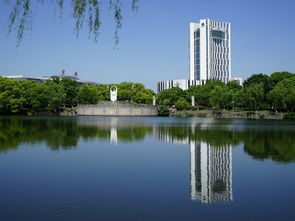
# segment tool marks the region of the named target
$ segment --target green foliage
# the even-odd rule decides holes
[[[42,92],[48,100],[48,110],[51,111],[58,111],[63,104],[63,107],[66,101],[66,94],[63,87],[59,82],[60,81],[49,80],[45,82],[43,86],[44,86],[44,91]]]
[[[264,107],[264,103],[263,103],[265,95],[264,94],[263,84],[261,83],[257,83],[259,84],[253,84],[249,86],[244,89],[244,99],[247,106],[248,107],[252,110],[260,109]]]
[[[108,85],[99,85],[97,86],[98,96],[98,100],[101,101],[105,101],[109,100],[110,96],[110,93]]]
[[[76,105],[77,103],[77,99],[76,99],[78,91],[78,86],[76,81],[70,79],[64,78],[62,79],[61,79],[60,83],[62,86],[64,90],[65,94],[65,106],[70,107],[72,107]]]
[[[0,112],[7,113],[11,112],[12,113],[17,113],[21,111],[23,106],[26,102],[21,84],[20,82],[15,82],[14,80],[2,78],[0,76]]]
[[[161,116],[168,116],[169,114],[169,110],[167,106],[163,105],[159,105],[158,108],[158,115]]]
[[[234,81],[231,81],[226,84],[226,85],[229,89],[234,90],[238,90],[242,88],[242,86],[238,84],[238,83]]]
[[[34,112],[49,111],[54,112],[62,110],[66,108],[72,108],[78,104],[95,104],[99,101],[110,101],[110,92],[109,90],[111,85],[98,85],[98,86],[86,84],[79,88],[75,80],[54,76],[49,80],[43,83],[39,83],[32,81],[21,81],[0,77],[0,114],[20,113],[29,111]],[[118,101],[128,101],[135,104],[151,104],[155,94],[152,90],[144,88],[144,85],[139,83],[124,82],[116,85],[119,89]]]
[[[262,74],[257,74],[252,76],[246,80],[243,87],[233,81],[231,81],[226,84],[216,80],[210,80],[204,85],[197,85],[189,87],[187,91],[184,91],[179,88],[174,88],[162,91],[159,94],[159,104],[171,106],[176,105],[176,102],[181,98],[185,99],[189,103],[192,95],[195,97],[195,101],[198,106],[198,109],[210,108],[223,109],[231,109],[258,110],[264,109],[271,110],[274,108],[278,110],[287,111],[295,111],[295,82],[294,84],[295,74],[287,72],[276,72],[269,76]]]
[[[295,76],[291,76],[293,77],[288,77],[282,80],[278,83],[275,86],[269,93],[268,96],[269,98],[272,102],[273,107],[276,109],[285,109],[291,111],[295,111]]]
[[[253,75],[244,82],[244,87],[249,87],[257,84],[261,84],[263,85],[263,89],[265,94],[269,92],[270,88],[270,77],[267,75],[260,73],[262,74],[255,74]]]
[[[158,96],[159,103],[163,105],[173,106],[176,102],[178,99],[182,98],[187,99],[188,97],[188,92],[183,90],[182,89],[178,87],[174,87],[174,88],[166,90],[161,91]]]
[[[175,108],[176,106],[177,110],[186,110],[190,108],[190,104],[182,97],[180,97],[175,103]]]
[[[273,73],[272,73],[269,79],[270,87],[273,89],[278,83],[286,78],[288,78],[293,76],[295,75],[289,72],[275,72]]]
[[[8,7],[10,11],[8,28],[10,32],[15,29],[17,33],[17,40],[18,44],[22,41],[25,31],[30,30],[32,23],[32,18],[35,13],[32,9],[37,9],[40,4],[46,4],[48,5],[44,6],[49,8],[47,9],[56,10],[51,6],[47,4],[51,4],[56,4],[59,9],[60,9],[61,15],[64,8],[64,4],[68,4],[72,9],[72,16],[75,22],[74,28],[77,37],[86,20],[88,24],[89,37],[92,37],[96,43],[98,37],[101,24],[101,13],[104,3],[107,7],[107,1],[93,0],[75,0],[67,1],[63,0],[47,1],[40,0],[36,1],[30,0],[8,0],[3,1],[8,5],[3,5],[6,11]],[[122,16],[123,0],[108,0],[109,5],[109,9],[114,19],[115,23],[115,29],[114,34],[115,44],[118,44],[119,40],[118,29],[120,29],[122,25]],[[137,6],[138,0],[130,0],[132,10],[137,11]],[[123,4],[126,4],[125,0]]]
[[[128,101],[134,103],[139,103],[148,104],[152,103],[153,97],[155,95],[153,91],[149,89],[146,89],[143,84],[139,83],[126,82],[122,82],[122,83],[116,85],[118,88],[118,100],[121,101]]]
[[[288,112],[284,114],[284,119],[295,119],[295,112]]]
[[[80,88],[78,93],[77,96],[78,103],[83,104],[96,104],[98,100],[98,92],[96,87],[92,85],[86,85],[88,84],[84,85]]]

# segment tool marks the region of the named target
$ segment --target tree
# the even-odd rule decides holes
[[[270,87],[269,82],[270,77],[267,75],[261,73],[259,74],[255,74],[253,75],[245,81],[243,85],[245,86],[243,87],[249,87],[253,85],[262,83],[263,85],[263,89],[265,94],[269,92],[270,91]]]
[[[37,0],[39,1],[31,0],[5,0],[3,4],[7,4],[10,8],[9,23],[8,28],[10,33],[14,28],[16,31],[18,45],[22,41],[25,31],[31,28],[32,22],[33,9],[42,4],[56,4],[60,10],[62,16],[65,3],[69,4],[72,9],[72,16],[75,21],[75,32],[77,37],[86,20],[88,27],[89,35],[96,42],[98,37],[100,28],[102,23],[101,18],[101,12],[102,8],[107,6],[107,3],[109,8],[112,13],[115,23],[115,29],[114,34],[115,44],[118,44],[119,40],[118,30],[122,27],[122,16],[123,0],[110,0],[106,1],[94,0],[73,0],[69,1],[61,0],[49,1]],[[135,11],[137,10],[137,6],[138,0],[129,0],[132,10]],[[127,2],[124,0],[124,5]]]
[[[223,108],[231,106],[232,96],[231,92],[229,88],[224,86],[217,86],[210,92],[210,96],[209,100],[212,107],[213,106],[219,108]]]
[[[44,93],[46,89],[45,90],[46,87],[44,83],[38,83],[34,81],[25,81],[21,83],[24,91],[24,97],[26,100],[26,105],[24,106],[25,110],[30,110],[37,112],[48,107],[49,101],[48,97]]]
[[[294,76],[295,76],[295,74],[293,74],[289,72],[275,72],[273,73],[272,73],[269,79],[269,83],[271,88],[273,89],[277,84],[278,83],[286,78],[288,78]]]
[[[210,102],[209,103],[210,95],[211,91],[215,89],[213,88],[219,87],[223,87],[224,85],[225,84],[218,80],[208,80],[205,85],[200,85],[192,86],[188,89],[189,97],[194,96],[195,98],[196,103],[200,104],[198,105],[208,106]]]
[[[242,88],[243,87],[236,82],[234,81],[229,81],[226,85],[229,89],[234,90],[238,90]]]
[[[133,102],[140,104],[151,104],[153,100],[154,92],[152,90],[148,89],[144,89],[144,90],[137,92],[133,98]]]
[[[98,100],[102,101],[106,101],[110,99],[110,95],[109,86],[107,85],[99,85],[97,86],[98,96]]]
[[[3,78],[0,77],[0,112],[5,113],[18,113],[22,111],[22,108],[26,101],[24,97],[23,96],[23,89],[22,91],[21,83],[15,80]]]
[[[65,104],[66,100],[66,94],[63,86],[61,85],[63,84],[58,83],[53,80],[47,80],[44,84],[45,87],[43,92],[42,92],[48,100],[48,110],[51,111],[56,111],[60,110],[61,106]]]
[[[295,111],[295,76],[287,78],[286,78],[281,81],[275,86],[273,90],[269,92],[268,96],[272,102],[273,107],[277,109],[284,109],[288,111]]]
[[[189,109],[190,105],[185,98],[181,97],[180,97],[175,104],[175,106],[177,109],[178,110],[185,110]]]
[[[183,90],[182,89],[178,87],[175,87],[173,88],[161,91],[158,96],[159,102],[159,103],[164,105],[173,106],[179,98],[183,98],[188,99],[188,92]]]
[[[169,111],[168,107],[164,105],[159,105],[158,108],[158,115],[161,116],[168,116],[170,112]]]
[[[65,105],[69,107],[72,107],[77,104],[77,100],[76,100],[78,89],[77,82],[75,80],[64,78],[62,78],[60,82],[65,92]]]
[[[79,104],[96,104],[98,100],[98,92],[96,87],[92,85],[85,84],[80,88],[78,93],[77,95],[77,99]]]
[[[265,96],[264,94],[263,83],[258,83],[260,84],[253,84],[244,89],[244,97],[247,107],[250,107],[251,110],[255,110],[260,109],[264,107],[264,103],[263,103]]]

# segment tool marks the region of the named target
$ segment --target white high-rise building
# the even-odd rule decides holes
[[[218,22],[207,19],[201,19],[199,23],[189,23],[189,79],[172,80],[162,81],[158,82],[157,87],[158,92],[175,87],[179,87],[184,90],[185,90],[194,85],[202,85],[206,83],[206,81],[212,79],[219,80],[225,83],[231,81],[231,24],[226,22]]]
[[[220,80],[225,83],[231,80],[231,27],[230,23],[224,22],[219,22],[213,21],[209,19],[201,19],[199,23],[190,23],[189,30],[189,63],[190,81],[197,81],[197,84],[204,84],[207,80],[211,79]]]

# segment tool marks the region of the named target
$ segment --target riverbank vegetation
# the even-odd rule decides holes
[[[154,93],[152,90],[145,88],[143,84],[137,83],[123,82],[118,84],[106,85],[108,84],[100,85],[92,85],[86,84],[82,86],[78,86],[77,82],[71,79],[61,78],[54,76],[52,79],[41,83],[33,81],[21,81],[0,77],[0,114],[20,114],[30,112],[58,112],[67,108],[71,108],[77,105],[78,103],[83,104],[95,104],[99,101],[108,101],[110,96],[109,88],[112,86],[118,86],[118,101],[128,101],[135,104],[151,104],[153,99]]]
[[[197,109],[211,109],[218,110],[222,109],[229,110],[240,110],[255,111],[264,110],[286,112],[295,112],[295,74],[287,72],[275,72],[269,76],[262,74],[257,74],[253,75],[244,82],[243,87],[232,81],[225,84],[220,81],[209,80],[205,85],[192,86],[187,90],[183,90],[177,87],[159,92],[158,99],[160,104],[165,106],[174,107],[178,110]],[[195,97],[196,106],[194,108],[190,105],[192,96]]]
[[[243,87],[235,82],[229,82],[225,84],[220,81],[210,80],[204,85],[191,86],[188,90],[183,90],[178,87],[162,91],[157,96],[152,90],[145,88],[143,84],[128,82],[124,82],[117,84],[110,84],[94,85],[86,84],[82,86],[78,86],[77,82],[71,79],[64,78],[60,78],[56,76],[45,82],[41,83],[33,81],[18,81],[11,79],[0,77],[0,114],[19,114],[45,112],[57,112],[70,109],[74,107],[78,104],[95,104],[99,101],[109,101],[110,97],[110,86],[118,86],[118,101],[127,101],[133,104],[152,104],[154,95],[156,97],[159,108],[159,115],[169,115],[169,109],[186,110],[210,110],[217,111],[221,110],[234,111],[260,112],[264,110],[274,113],[279,112],[287,113],[286,118],[294,118],[295,104],[295,74],[287,72],[275,72],[269,76],[262,74],[257,74],[253,75],[244,82]],[[195,97],[195,106],[191,107],[191,96]]]

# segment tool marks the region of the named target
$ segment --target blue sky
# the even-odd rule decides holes
[[[114,23],[112,18],[109,14],[106,0],[102,0],[103,6],[102,25],[97,44],[88,39],[87,24],[77,39],[74,34],[74,22],[71,16],[69,5],[65,7],[62,19],[55,17],[51,5],[38,6],[33,18],[33,29],[27,33],[21,45],[17,48],[15,33],[6,36],[8,11],[4,4],[0,2],[0,75],[13,74],[21,74],[37,76],[59,74],[61,70],[65,69],[67,75],[71,75],[77,70],[80,78],[105,83],[114,83],[124,81],[142,82],[147,87],[155,90],[157,81],[173,79],[188,78],[188,22],[197,22],[203,18],[209,18],[213,20],[232,22],[232,75],[246,78],[256,73],[270,74],[276,71],[286,71],[295,72],[295,30],[294,26],[295,16],[295,1],[289,0],[249,0],[245,1],[233,0],[139,0],[139,9],[137,13],[132,12],[130,8],[130,0],[121,0],[124,4],[123,19],[123,26],[120,32],[120,44],[114,49],[113,39]]]

